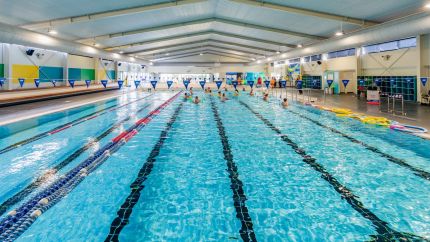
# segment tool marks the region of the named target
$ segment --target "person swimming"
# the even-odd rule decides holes
[[[184,94],[184,98],[186,101],[189,97],[188,93],[186,91]]]
[[[252,88],[249,94],[250,96],[254,96],[255,95],[253,90]]]
[[[198,96],[196,96],[193,102],[196,104],[199,104],[200,102],[200,100]]]
[[[269,95],[270,94],[266,93],[263,95],[263,100],[265,101],[269,101]]]
[[[244,93],[246,90],[244,86],[242,90]]]
[[[282,103],[282,107],[285,108],[287,108],[289,104],[288,105],[288,101],[287,98],[284,98]]]
[[[239,96],[239,91],[236,89],[234,93],[234,96],[237,96],[235,97]]]
[[[189,92],[190,90],[190,95],[193,95],[193,88],[191,86],[190,88]]]
[[[221,91],[218,91],[218,97],[221,98],[222,96]]]
[[[224,92],[221,97],[221,101],[223,102],[227,100],[228,100],[228,99],[225,94]]]

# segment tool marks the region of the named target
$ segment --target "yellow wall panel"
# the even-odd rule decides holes
[[[99,80],[107,80],[108,79],[105,71],[103,70],[99,70],[98,74],[99,72]]]
[[[35,78],[39,78],[39,68],[36,66],[29,65],[25,65],[13,64],[12,67],[12,82],[14,83],[18,83],[18,78],[25,78],[26,83],[28,83],[30,80],[31,84]]]

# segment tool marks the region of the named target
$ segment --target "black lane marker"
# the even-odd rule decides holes
[[[39,134],[24,140],[18,142],[8,146],[0,150],[0,154],[3,154],[19,147],[33,142],[43,138],[49,136],[49,134],[57,130],[59,130],[70,125],[76,125],[86,121],[85,119],[94,115],[98,114],[107,110],[112,109],[114,110],[125,106],[130,104],[147,98],[153,95],[154,94],[150,94],[150,95],[144,97],[119,106],[118,107],[119,104],[114,105],[97,111],[74,120],[56,127],[48,131]]]
[[[233,156],[225,130],[224,126],[221,119],[217,108],[212,97],[210,98],[211,106],[217,126],[223,148],[224,158],[226,160],[230,181],[231,182],[230,187],[233,192],[233,197],[234,205],[236,212],[236,217],[240,220],[241,224],[240,234],[243,241],[257,241],[253,228],[253,223],[251,217],[250,217],[248,208],[246,206],[246,202],[247,198],[243,189],[243,182],[239,179],[238,167],[234,161]]]
[[[93,140],[80,148],[74,152],[65,159],[52,168],[50,172],[46,173],[39,177],[33,182],[31,183],[22,190],[17,193],[3,202],[0,206],[0,216],[2,215],[14,205],[22,201],[26,197],[30,194],[36,189],[45,183],[47,179],[55,174],[78,157],[83,153],[112,132],[123,124],[131,119],[133,115],[132,115],[116,123]],[[153,104],[148,104],[143,107],[134,113],[137,114]]]
[[[329,130],[334,133],[338,134],[354,143],[360,144],[361,145],[367,149],[385,158],[391,162],[398,165],[408,169],[412,171],[414,175],[415,175],[428,181],[430,181],[430,173],[428,172],[413,166],[407,163],[405,160],[397,158],[380,150],[377,148],[367,144],[352,137],[338,130],[331,127],[325,125],[317,121],[303,115],[294,111],[288,110],[290,112],[300,117],[310,121],[315,124],[319,126]]]
[[[335,191],[341,195],[342,199],[345,199],[348,204],[361,215],[372,223],[378,235],[370,235],[374,241],[426,241],[425,239],[413,234],[403,232],[399,232],[389,227],[388,223],[384,221],[364,206],[357,196],[348,188],[340,183],[334,176],[327,171],[325,167],[317,162],[316,159],[309,155],[285,134],[282,134],[281,130],[276,127],[259,113],[255,111],[247,104],[242,101],[239,101],[241,105],[245,107],[263,122],[268,128],[272,129],[275,133],[279,134],[281,139],[289,145],[298,154],[303,157],[303,161],[316,171],[321,174],[321,178],[327,181],[335,190]]]
[[[105,240],[106,241],[119,241],[119,235],[125,226],[129,223],[129,219],[132,213],[133,208],[137,203],[140,197],[142,189],[146,186],[143,184],[151,172],[156,161],[156,157],[158,156],[163,145],[167,137],[168,132],[170,131],[180,112],[182,108],[184,103],[181,102],[170,119],[166,125],[165,129],[161,133],[159,139],[151,151],[151,152],[146,161],[139,171],[136,179],[130,184],[131,191],[124,202],[121,206],[117,213],[118,216],[112,221],[109,234]]]

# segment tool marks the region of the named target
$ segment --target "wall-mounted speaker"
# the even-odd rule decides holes
[[[123,64],[119,62],[118,65],[119,66],[121,66]]]
[[[34,54],[35,50],[33,49],[28,49],[27,51],[26,49],[26,53],[28,56],[32,56]]]
[[[317,64],[320,65],[323,63],[321,61],[317,61]]]

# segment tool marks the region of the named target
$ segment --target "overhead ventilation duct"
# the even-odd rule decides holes
[[[123,55],[106,51],[90,46],[77,43],[70,41],[64,40],[43,34],[24,29],[10,25],[2,23],[0,23],[0,43],[4,43],[15,44],[40,48],[69,53],[70,54],[80,55],[113,60],[131,62],[142,64],[148,64],[148,62],[143,60],[136,59]]]

